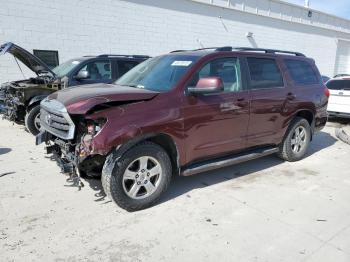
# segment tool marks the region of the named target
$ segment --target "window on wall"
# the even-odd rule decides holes
[[[268,88],[283,87],[284,85],[282,75],[275,60],[276,59],[264,58],[258,58],[248,57],[247,60],[250,73],[250,87],[253,89],[261,89]]]
[[[50,69],[52,69],[57,66],[59,65],[58,51],[50,50],[33,50],[33,54],[43,61]]]
[[[299,60],[286,59],[285,62],[289,72],[293,80],[296,84],[303,85],[311,85],[320,83],[320,80],[319,80],[317,75],[310,64],[308,62]]]

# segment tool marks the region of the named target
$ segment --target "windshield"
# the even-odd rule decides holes
[[[116,84],[124,86],[130,86],[139,88],[143,88],[154,91],[165,92],[170,90],[174,86],[175,86],[180,79],[196,61],[200,58],[199,56],[179,55],[167,55],[153,58],[145,61],[132,69],[118,80],[117,79]]]
[[[51,70],[57,75],[57,76],[61,78],[61,77],[65,76],[74,68],[79,64],[80,64],[81,61],[75,60],[73,59],[61,64]]]

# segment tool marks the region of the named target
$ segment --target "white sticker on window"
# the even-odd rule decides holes
[[[170,65],[175,66],[185,66],[185,67],[189,66],[192,62],[193,61],[175,61]]]
[[[74,61],[71,63],[75,65],[81,63],[78,61]]]

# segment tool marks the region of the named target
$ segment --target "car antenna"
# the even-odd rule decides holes
[[[24,79],[26,79],[26,78],[19,63],[18,62],[17,58],[15,56],[14,58],[22,74]]]

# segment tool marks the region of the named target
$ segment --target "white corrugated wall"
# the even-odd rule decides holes
[[[303,52],[307,55],[314,58],[322,73],[329,76],[334,75],[338,45],[338,39],[350,39],[349,21],[315,12],[310,19],[306,9],[288,4],[284,4],[276,0],[231,0],[228,5],[226,0],[214,0],[212,5],[210,0],[197,1],[183,0],[83,0],[54,0],[50,1],[40,0],[14,0],[8,1],[0,0],[0,42],[12,41],[30,51],[34,49],[53,50],[58,50],[61,62],[77,56],[110,53],[142,54],[157,55],[177,49],[190,49],[206,46],[248,46],[283,49]],[[12,58],[0,56],[0,82],[22,78],[21,74]],[[252,32],[252,37],[247,37],[248,32]],[[26,76],[31,74],[26,71]]]

